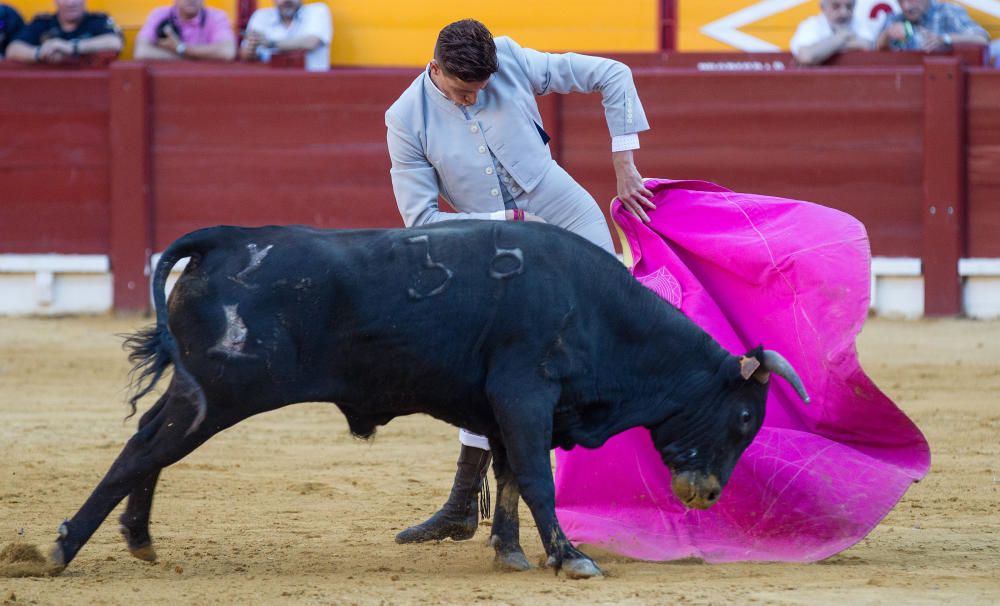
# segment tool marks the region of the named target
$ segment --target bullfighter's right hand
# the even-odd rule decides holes
[[[534,222],[547,223],[544,219],[537,215],[529,212],[525,211],[523,220],[527,222]],[[505,211],[505,219],[508,221],[516,220],[515,219],[513,210],[509,209]]]

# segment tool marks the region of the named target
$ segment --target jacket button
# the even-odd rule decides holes
[[[492,175],[494,171],[495,170],[491,167],[487,167],[485,170],[485,174],[490,175]]]
[[[478,148],[478,152],[482,154],[484,154],[486,151],[486,146],[484,145],[480,145]]]
[[[479,127],[476,125],[472,125],[470,128],[470,132],[474,134],[479,132]]]
[[[499,195],[499,190],[498,188],[494,188],[490,190],[490,194],[494,197],[500,196]]]

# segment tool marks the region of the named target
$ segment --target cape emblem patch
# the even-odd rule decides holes
[[[680,309],[682,301],[682,289],[677,279],[664,267],[660,267],[653,273],[637,278],[639,282],[676,307]]]

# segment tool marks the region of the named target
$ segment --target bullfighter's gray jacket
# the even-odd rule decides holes
[[[393,190],[406,227],[455,218],[490,218],[491,213],[505,209],[491,153],[525,191],[530,193],[553,163],[550,151],[541,135],[542,122],[535,96],[551,93],[600,92],[611,137],[636,133],[649,129],[629,68],[618,61],[572,53],[552,54],[521,47],[510,38],[499,36],[496,40],[499,68],[468,110],[468,120],[462,109],[439,92],[425,69],[385,113]],[[438,207],[439,194],[462,214],[441,212]]]

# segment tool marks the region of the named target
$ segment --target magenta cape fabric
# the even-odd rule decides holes
[[[638,280],[677,306],[735,355],[761,344],[782,353],[798,371],[813,401],[806,407],[782,378],[772,379],[764,426],[739,462],[717,505],[706,511],[686,510],[670,491],[670,474],[656,453],[648,431],[640,427],[611,438],[601,449],[557,451],[556,486],[558,519],[571,540],[640,559],[659,560],[695,557],[711,562],[742,560],[814,561],[834,554],[858,542],[887,514],[911,484],[926,475],[930,459],[928,444],[916,426],[865,375],[858,362],[854,343],[868,312],[870,251],[864,226],[847,214],[811,203],[733,192],[707,182],[648,180],[658,207],[645,225],[615,202],[611,213],[619,228],[626,259]]]

